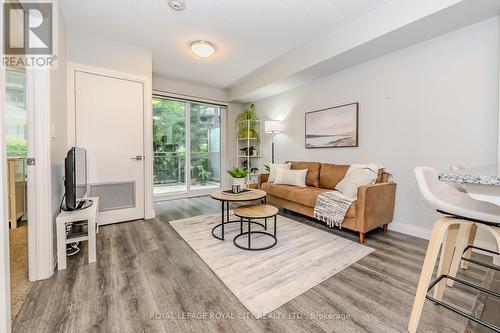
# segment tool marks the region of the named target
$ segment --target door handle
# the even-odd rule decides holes
[[[136,160],[140,161],[143,160],[143,156],[142,155],[138,155],[136,156],[131,158],[132,160]]]

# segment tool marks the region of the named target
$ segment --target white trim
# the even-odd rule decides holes
[[[430,239],[431,229],[423,228],[421,227],[408,224],[401,223],[397,221],[394,221],[388,225],[388,229],[392,231],[394,231],[413,236],[423,239],[427,239],[426,240]]]
[[[30,223],[28,223],[28,242],[29,280],[34,281],[49,278],[54,272],[54,246],[55,242],[54,233],[54,224],[51,197],[46,194],[51,193],[51,167],[50,163],[51,151],[50,84],[50,71],[45,69],[30,69],[26,70],[27,93],[28,127],[28,155],[35,158],[36,166],[28,166],[28,208]]]
[[[9,225],[4,221],[8,221],[7,184],[7,166],[5,134],[5,114],[4,110],[5,106],[5,71],[2,66],[0,69],[0,142],[0,199],[0,213],[2,222],[0,226],[0,332],[11,332],[11,317],[10,294],[10,272],[9,249]],[[0,17],[3,17],[3,5],[0,13]],[[0,50],[4,47],[1,45]]]
[[[73,62],[67,62],[67,103],[68,115],[67,119],[68,139],[68,149],[75,145],[76,130],[75,127],[75,72],[80,71],[122,79],[136,81],[142,83],[144,91],[143,93],[144,99],[143,112],[144,120],[143,139],[145,160],[144,161],[144,219],[150,219],[155,217],[153,197],[153,149],[152,126],[152,85],[151,78],[149,77],[122,72],[92,66]]]
[[[226,175],[224,178],[224,174],[227,175],[226,171],[228,162],[227,159],[228,154],[227,153],[227,143],[228,131],[227,126],[228,120],[227,122],[228,116],[228,106],[220,106],[221,122],[221,136],[220,141],[221,139],[220,147],[221,153],[220,151],[221,157],[220,155],[221,160],[220,171],[221,172],[220,179],[221,185],[220,183],[221,188],[227,188],[228,184],[228,179]]]
[[[500,130],[499,131],[500,127],[500,84],[498,88],[499,89],[498,93],[499,109],[497,114],[499,115],[498,118],[497,122],[498,122],[497,133],[498,140],[497,141],[497,162],[500,163]],[[498,27],[499,37],[499,43],[500,41],[500,19],[499,21]],[[499,55],[499,59],[497,59],[499,64],[500,64],[500,42],[499,45],[499,49],[498,47]],[[500,66],[497,68],[499,69],[498,76],[499,81],[497,82],[500,82]]]
[[[221,187],[207,189],[203,190],[199,190],[191,191],[191,193],[189,193],[185,191],[178,191],[169,193],[161,194],[157,194],[154,199],[154,202],[171,201],[169,200],[183,199],[196,197],[207,196],[216,191],[222,189],[222,184]]]

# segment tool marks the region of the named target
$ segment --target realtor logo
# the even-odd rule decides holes
[[[55,45],[55,25],[54,19],[57,18],[55,8],[55,2],[48,0],[42,1],[33,0],[27,1],[13,2],[7,1],[3,3],[3,20],[4,24],[3,43],[4,54],[3,61],[3,66],[20,67],[50,67],[54,66],[54,61],[58,58],[54,55]]]

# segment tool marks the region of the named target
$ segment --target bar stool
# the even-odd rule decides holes
[[[497,241],[497,248],[500,248],[500,206],[476,200],[446,183],[439,181],[436,170],[426,167],[415,168],[415,174],[420,191],[428,205],[445,215],[438,219],[434,225],[424,261],[408,326],[408,332],[415,333],[417,328],[426,298],[448,309],[495,331],[500,333],[500,328],[490,324],[441,301],[444,291],[446,278],[496,297],[500,298],[500,294],[486,289],[450,275],[450,267],[455,249],[460,226],[465,226],[469,228],[473,225],[483,228],[491,233]],[[441,246],[442,248],[440,261],[438,267],[437,278],[430,282]],[[434,287],[433,297],[426,294]],[[491,268],[498,269],[492,266]]]
[[[477,227],[476,223],[471,225],[461,225],[458,232],[457,239],[449,274],[451,276],[456,276],[459,267],[464,270],[468,269],[468,263],[471,261],[478,263],[470,259],[475,238],[477,231]],[[455,172],[465,169],[465,167],[461,165],[450,165],[450,171]],[[452,184],[458,191],[466,193],[464,186],[460,184]],[[453,287],[454,281],[451,279],[447,279],[446,283],[448,287]],[[476,247],[478,249],[488,252],[490,251]]]

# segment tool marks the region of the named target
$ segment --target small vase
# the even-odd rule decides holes
[[[233,178],[233,185],[239,185],[243,188],[245,184],[246,180],[245,178]]]

